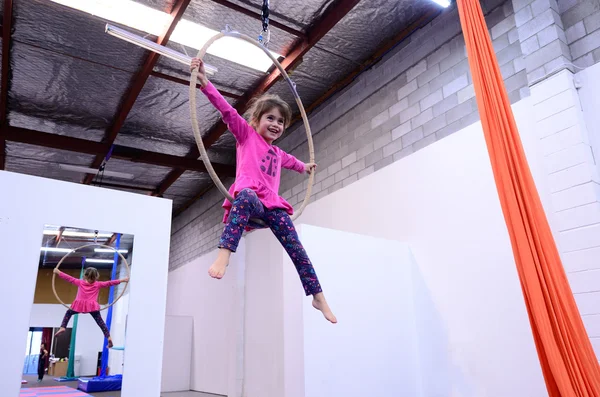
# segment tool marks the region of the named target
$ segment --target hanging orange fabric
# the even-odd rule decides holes
[[[458,8],[483,129],[500,200],[508,231],[533,334],[548,392],[551,397],[584,396],[600,396],[600,369],[574,299],[556,246],[525,156],[518,131],[482,11],[478,0],[457,0]]]

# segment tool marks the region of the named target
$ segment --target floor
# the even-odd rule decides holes
[[[33,376],[23,376],[23,379],[28,381],[28,383],[21,386],[23,388],[40,387],[59,386],[67,386],[76,389],[78,382],[57,382],[53,380],[53,377],[49,376],[45,376],[43,381],[37,384],[37,375]],[[187,392],[182,392],[162,393],[160,397],[216,397],[215,395],[198,392],[189,391]],[[89,393],[93,396],[106,397],[121,397],[121,391],[111,391],[113,392]]]

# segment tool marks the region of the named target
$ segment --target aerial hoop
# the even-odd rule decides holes
[[[81,249],[88,247],[100,247],[110,249],[119,255],[122,261],[125,266],[127,272],[127,276],[130,277],[130,268],[128,262],[122,254],[112,247],[106,245],[95,243],[84,245],[74,249],[65,255],[58,263],[55,268],[58,269],[65,259],[75,252]],[[68,309],[70,309],[70,306],[64,303],[60,298],[56,290],[55,283],[56,277],[56,273],[53,273],[52,284],[53,291],[56,298],[60,303]],[[123,295],[128,286],[129,282],[126,282],[125,289],[124,287],[119,296],[111,303],[101,308],[100,311],[106,310],[117,302]]]
[[[226,30],[215,35],[210,39],[206,43],[198,52],[197,57],[202,60],[208,49],[214,42],[223,37],[230,37],[240,39],[252,44],[264,51],[279,71],[290,87],[300,111],[305,127],[309,149],[309,162],[314,164],[314,149],[311,131],[305,109],[297,92],[295,83],[289,77],[285,70],[275,57],[262,45],[251,38],[238,32]],[[213,181],[222,194],[233,204],[234,199],[229,193],[214,170],[208,156],[202,140],[197,118],[196,101],[196,88],[198,71],[195,67],[192,71],[190,81],[190,100],[192,127],[194,132],[194,136],[200,153],[207,170]],[[309,177],[305,198],[299,209],[294,211],[290,219],[294,220],[303,212],[309,201],[316,171],[314,168]],[[266,226],[262,220],[254,218],[250,218],[252,222]]]

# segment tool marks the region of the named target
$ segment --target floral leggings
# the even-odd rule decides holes
[[[104,321],[101,316],[99,311],[95,311],[89,313],[94,319],[102,331],[105,337],[110,339],[110,334],[108,329]],[[61,328],[67,328],[68,323],[73,314],[80,314],[72,309],[68,309],[65,315],[61,324]]]
[[[294,263],[307,296],[322,292],[321,286],[311,262],[299,240],[297,233],[290,217],[284,209],[265,209],[254,191],[250,189],[242,189],[233,202],[228,221],[220,238],[219,247],[235,252],[243,232],[248,224],[251,217],[262,219],[280,242]]]

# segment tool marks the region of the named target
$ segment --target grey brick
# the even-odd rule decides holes
[[[416,103],[416,104],[412,106],[404,111],[400,113],[400,119],[403,123],[412,118],[416,116],[420,113],[419,103]]]
[[[518,41],[519,40],[518,29],[515,28],[508,33],[508,38],[509,44],[512,44]]]
[[[497,53],[502,50],[509,46],[508,33],[507,33],[494,40],[492,44],[493,44],[494,49],[495,53]]]
[[[405,85],[400,89],[399,89],[397,94],[398,96],[398,100],[401,100],[407,96],[418,88],[417,82],[416,80],[412,80]]]
[[[436,49],[436,45],[433,39],[431,39],[426,41],[417,47],[413,53],[414,59],[417,60],[423,59],[423,61],[427,61],[424,58]]]
[[[552,9],[558,13],[558,7],[555,1],[553,0],[534,0],[531,5],[532,10],[534,16],[540,15],[540,14],[549,9]]]
[[[495,7],[491,8],[489,12],[485,16],[486,25],[492,29],[506,19],[502,7]],[[489,1],[481,3],[488,3],[483,5],[482,4],[482,8],[487,8],[490,6]]]
[[[379,127],[381,128],[383,132],[388,132],[395,128],[401,124],[400,118],[399,114],[392,117]]]
[[[591,52],[573,61],[573,64],[577,66],[579,68],[586,68],[591,66],[595,64],[594,58],[593,56],[593,52]]]
[[[335,179],[335,183],[341,182],[343,180],[350,176],[350,170],[347,168],[345,168],[343,169],[334,175]]]
[[[580,1],[574,6],[565,11],[561,16],[562,21],[564,24],[564,28],[566,29],[574,25],[578,22],[600,10],[600,4],[596,1],[584,0],[586,1]]]
[[[515,73],[516,72],[517,73],[522,70],[525,70],[526,66],[525,59],[522,57],[518,57],[513,61]]]
[[[565,32],[567,40],[567,43],[570,44],[576,41],[585,36],[586,32],[585,26],[583,21],[581,21],[576,24],[568,28]]]
[[[584,23],[587,33],[590,33],[598,29],[600,29],[600,12],[597,12],[589,16],[584,19]]]
[[[377,171],[380,169],[385,167],[391,164],[393,161],[392,157],[390,156],[391,157],[387,157],[374,164],[374,170]]]
[[[549,9],[544,12],[538,16],[529,21],[519,28],[519,36],[521,41],[524,41],[529,38],[536,34],[548,26],[556,24],[562,27],[562,23],[560,21],[560,17],[553,9]]]
[[[523,8],[524,7],[530,5],[530,4],[532,0],[512,0],[513,7],[515,12],[517,12]]]
[[[374,148],[374,146],[373,142],[369,142],[371,143],[368,143],[357,151],[357,158],[361,159],[370,153],[373,152]]]
[[[430,93],[430,89],[429,84],[425,84],[417,90],[412,93],[408,96],[409,104],[411,106],[418,104],[419,101],[424,98]]]
[[[383,135],[375,140],[373,144],[374,146],[374,150],[376,150],[386,145],[390,142],[392,141],[392,132],[388,132]]]
[[[458,103],[462,103],[475,96],[474,86],[475,85],[471,84],[470,85],[464,88],[457,92],[458,99]]]
[[[355,152],[352,153],[342,159],[342,168],[346,168],[347,167],[351,164],[355,162],[357,159],[357,153]],[[390,136],[391,138],[391,133]]]
[[[470,67],[468,59],[465,58],[465,59],[453,67],[453,73],[455,77],[459,77],[464,74],[467,74],[467,77],[470,81]]]
[[[369,166],[372,165],[383,158],[383,150],[381,149],[377,149],[365,157],[365,166]]]
[[[395,140],[406,134],[411,131],[411,124],[410,120],[403,124],[393,130],[392,131],[392,140]]]
[[[330,166],[329,165],[327,172],[330,174],[328,175],[332,175],[341,170],[341,161],[337,161]]]
[[[451,124],[465,116],[469,114],[476,109],[476,102],[475,98],[473,98],[457,106],[450,110],[446,114],[446,119],[448,124]]]
[[[428,108],[428,109],[422,112],[417,116],[411,120],[411,126],[413,130],[419,127],[432,119],[433,119],[433,112],[431,108]]]
[[[327,189],[334,184],[335,180],[335,175],[331,175],[321,182],[320,181],[322,190],[326,190]]]
[[[566,12],[569,9],[577,4],[579,0],[561,0],[558,2],[559,12],[561,14],[562,14]]]
[[[565,58],[561,56],[545,64],[544,67],[545,74],[547,75],[565,67],[571,66],[570,65],[570,61]]]
[[[464,128],[480,120],[480,116],[478,110],[474,111],[468,115],[464,116],[460,119],[461,127],[462,128]]]
[[[438,90],[432,93],[420,101],[420,108],[422,111],[427,109],[431,107],[435,104],[443,100],[443,96],[442,91],[443,90],[439,89]]]
[[[422,139],[416,142],[412,145],[413,151],[417,151],[435,142],[436,142],[437,139],[434,133],[430,135],[426,136]]]
[[[409,69],[408,69],[406,73],[407,79],[409,82],[416,78],[419,75],[427,70],[427,64],[426,60],[421,60],[421,61]]]
[[[440,130],[439,130],[435,133],[437,140],[440,140],[449,135],[461,129],[462,129],[461,122],[459,121],[455,121],[457,122],[452,123]]]
[[[516,26],[515,23],[515,19],[510,17],[503,19],[502,21],[491,28],[491,35],[493,40],[494,40],[502,35],[506,33]]]
[[[510,62],[500,67],[500,71],[503,79],[506,79],[515,74],[514,63]]]
[[[507,17],[514,14],[514,11],[513,6],[511,1],[506,1],[503,6],[504,13],[505,17]]]
[[[393,116],[408,108],[408,99],[409,98],[405,97],[395,104],[393,105],[389,108],[389,112],[390,116]]]
[[[358,173],[359,180],[373,173],[374,171],[374,167],[375,166],[371,165]]]
[[[515,14],[515,18],[516,26],[519,27],[523,25],[529,21],[533,19],[532,11],[530,6],[526,6],[520,10],[516,13]]]
[[[424,85],[440,74],[439,68],[439,64],[436,64],[432,66],[428,68],[429,69],[417,77],[417,82],[419,86],[420,87]]]
[[[419,128],[413,130],[407,134],[401,137],[402,144],[402,148],[408,146],[417,141],[423,138],[423,128],[421,127],[417,127]]]
[[[386,110],[374,117],[371,121],[371,128],[375,128],[380,125],[384,123],[389,117],[389,113],[387,109]]]
[[[342,186],[345,187],[352,183],[357,181],[358,179],[358,175],[356,174],[354,174],[350,176],[342,181]]]
[[[468,81],[467,76],[466,74],[463,74],[449,83],[443,87],[443,95],[445,99],[468,85]]]
[[[455,49],[451,51],[451,54],[440,62],[440,71],[442,75],[448,70],[461,61],[466,57],[464,53],[464,48],[465,48],[464,44],[460,49]]]
[[[414,149],[412,145],[407,147],[406,147],[399,151],[395,153],[392,157],[393,162],[395,162],[409,155],[414,153]]]
[[[447,124],[446,120],[446,116],[447,115],[443,114],[431,120],[423,125],[423,136],[427,136],[446,126]]]
[[[432,66],[437,64],[450,55],[450,46],[448,45],[444,45],[438,49],[430,55],[427,58],[427,65],[431,70]]]
[[[529,84],[533,84],[533,83],[538,81],[546,76],[546,73],[544,67],[540,67],[540,68],[533,70],[535,71],[529,72],[527,73],[527,77]]]
[[[383,158],[390,156],[394,153],[400,150],[404,147],[402,140],[403,139],[398,139],[391,142],[384,147],[382,152]]]
[[[597,49],[592,52],[594,60],[596,63],[600,62],[600,49]]]
[[[555,25],[550,25],[541,31],[535,36],[537,36],[540,47],[544,47],[545,46],[553,41],[560,39],[564,42],[567,43],[566,37],[563,32],[561,28],[560,28]]]
[[[436,117],[446,112],[457,105],[458,105],[458,98],[457,94],[455,94],[443,100],[443,101],[433,106],[433,116]]]
[[[570,56],[569,49],[566,44],[559,40],[555,40],[555,41],[535,52],[526,57],[526,65],[527,71],[532,71],[542,66],[546,63],[562,55],[566,56]],[[585,40],[582,40],[572,45],[578,44]],[[600,40],[600,36],[596,39]],[[573,53],[573,49],[571,49],[571,53]]]
[[[363,158],[357,161],[349,166],[349,170],[351,175],[359,172],[363,169],[365,168],[365,159]]]
[[[528,85],[527,76],[526,71],[522,71],[505,80],[504,82],[507,92],[511,92],[517,90]]]
[[[333,193],[338,190],[342,188],[342,183],[341,181],[335,184],[327,190],[329,194]]]

